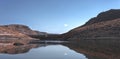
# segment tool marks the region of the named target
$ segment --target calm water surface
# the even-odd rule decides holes
[[[1,52],[3,53],[0,54],[0,59],[87,59],[85,55],[83,54],[78,53],[73,50],[72,50],[65,46],[58,44],[60,45],[53,45],[41,46],[43,45],[35,46],[36,45],[31,46],[27,45],[29,46],[25,46],[13,47],[13,49],[11,48],[7,48],[5,49],[9,49],[7,50],[2,49],[5,50]]]
[[[76,42],[64,44],[65,45],[60,44],[56,44],[56,41],[53,45],[53,42],[51,45],[50,41],[48,45],[48,43],[36,44],[31,44],[18,46],[6,44],[0,44],[0,59],[120,59],[120,40],[81,40],[80,42]]]

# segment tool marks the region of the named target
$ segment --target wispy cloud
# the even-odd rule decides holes
[[[68,25],[69,24],[64,24],[64,27],[67,27]]]

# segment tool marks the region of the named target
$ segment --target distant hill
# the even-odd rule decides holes
[[[27,26],[18,24],[11,24],[9,25],[1,25],[0,28],[0,42],[3,42],[1,43],[6,42],[20,42],[24,43],[29,42],[29,41],[34,39],[35,38],[31,38],[29,35],[41,35],[42,34],[42,32],[36,31],[35,31],[31,29]],[[41,34],[40,34],[40,33],[41,33]]]
[[[4,25],[1,27],[5,27],[13,31],[16,31],[23,34],[28,35],[43,35],[48,34],[46,32],[42,32],[30,29],[28,26],[19,24],[11,24],[9,25]]]
[[[67,33],[66,33],[62,35],[64,39],[101,39],[108,38],[112,38],[116,39],[120,37],[120,9],[113,9],[106,11],[99,14],[98,15],[98,16],[91,19],[82,26],[78,27],[74,29],[73,29]]]
[[[17,31],[23,34],[30,35],[37,35],[38,33],[34,31],[27,26],[18,24],[12,24],[8,25],[4,25],[4,26],[13,31]]]
[[[22,33],[15,30],[13,30],[5,26],[0,26],[0,36],[9,35],[7,36],[11,36],[15,37],[13,36],[18,37],[27,38],[31,38],[27,36],[28,35],[22,34]]]
[[[85,22],[87,23],[83,25],[86,26],[84,25],[88,25],[100,22],[113,20],[119,18],[120,18],[120,9],[113,9],[103,12],[101,12],[101,13],[96,16],[98,17],[94,17],[92,18],[87,22]]]

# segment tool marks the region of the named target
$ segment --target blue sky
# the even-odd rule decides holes
[[[21,24],[26,25],[35,30],[37,30],[50,33],[64,33],[70,30],[83,24],[89,20],[90,18],[95,17],[98,13],[111,9],[119,9],[120,7],[120,0],[0,0],[0,23],[1,25],[8,24]]]

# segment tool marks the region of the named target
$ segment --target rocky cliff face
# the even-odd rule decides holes
[[[63,34],[63,36],[65,39],[69,39],[71,38],[74,39],[72,38],[77,39],[86,39],[91,38],[89,39],[93,38],[91,39],[96,38],[94,39],[98,38],[102,38],[100,39],[107,38],[116,38],[116,39],[120,37],[120,10],[112,10],[114,9],[104,12],[100,13],[97,17],[91,19],[85,24],[84,25],[74,29],[65,34]]]
[[[7,36],[16,37],[29,38],[31,38],[26,35],[14,30],[12,30],[4,26],[0,26],[0,36]]]
[[[83,25],[86,26],[84,25],[88,25],[101,22],[106,21],[114,20],[115,19],[120,18],[120,9],[113,9],[103,12],[101,12],[101,13],[96,16],[98,17],[94,17],[92,18],[87,22],[85,22],[87,23]]]
[[[1,25],[0,28],[0,42],[3,43],[12,43],[17,42],[25,44],[29,42],[31,40],[32,40],[34,39],[27,35],[38,35],[38,33],[32,30],[28,27],[24,25],[13,24],[11,25]]]
[[[34,35],[46,35],[47,33],[46,32],[42,32],[30,29],[28,26],[17,24],[11,24],[10,25],[6,25],[2,26],[5,27],[13,31],[16,31],[29,36]]]
[[[30,29],[28,26],[16,24],[12,24],[11,25],[7,25],[3,26],[13,31],[17,31],[23,34],[30,35],[37,35],[38,33]]]

